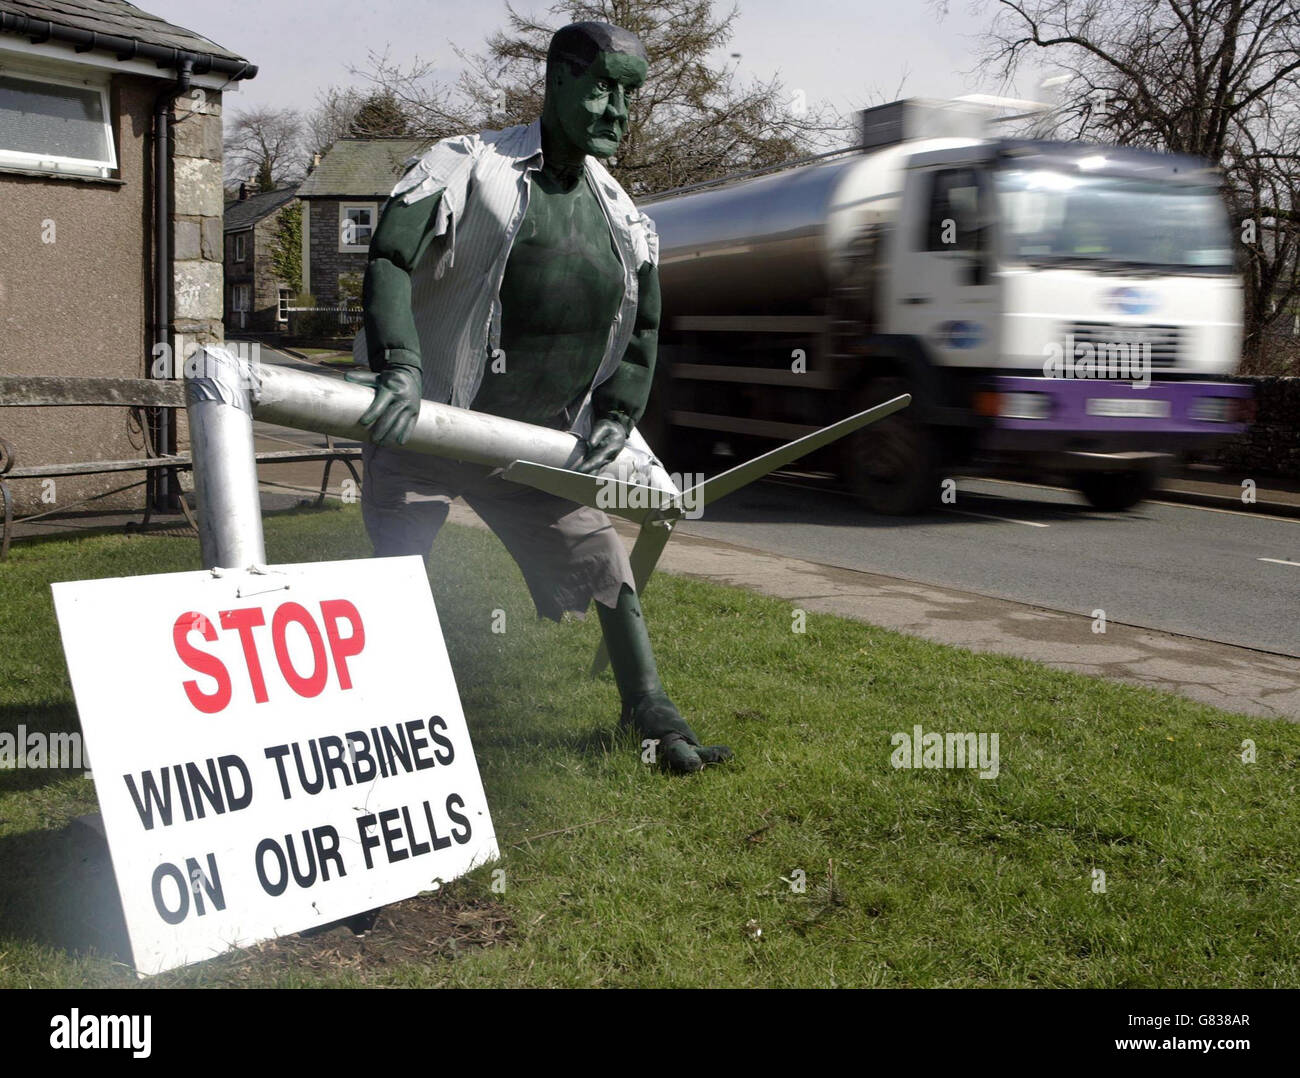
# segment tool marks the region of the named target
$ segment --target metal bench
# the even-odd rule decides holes
[[[170,380],[47,376],[0,376],[0,407],[114,407],[176,409],[185,407],[184,383]],[[3,504],[0,528],[0,560],[7,556],[14,522],[9,481],[127,472],[185,471],[192,467],[190,454],[150,455],[142,458],[90,461],[17,467],[12,447],[0,438],[0,500]],[[326,448],[260,452],[255,455],[259,464],[323,461],[324,469],[316,506],[322,504],[327,493],[331,468],[334,461],[342,461],[359,487],[361,481],[353,462],[360,457],[360,448],[334,446],[332,436],[326,436]],[[64,511],[145,483],[146,479],[23,518],[19,523]],[[198,528],[193,513],[184,496],[178,502],[191,527]],[[146,498],[143,518],[136,527],[148,525],[153,512],[152,501]]]

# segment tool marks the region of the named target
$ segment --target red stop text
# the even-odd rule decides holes
[[[299,697],[312,698],[321,694],[329,683],[332,668],[338,688],[346,690],[353,688],[347,661],[361,652],[365,643],[365,629],[355,605],[344,598],[320,601],[318,616],[297,602],[284,602],[272,612],[269,627],[263,607],[252,607],[220,611],[215,620],[198,611],[183,612],[174,622],[172,633],[176,653],[186,667],[215,681],[215,686],[204,690],[194,678],[181,683],[191,705],[204,714],[217,714],[231,703],[235,679],[246,679],[256,703],[268,703],[273,693],[288,689]],[[244,661],[232,671],[218,655],[197,645],[195,638],[207,643],[216,643],[224,634],[237,636]],[[310,650],[310,661],[300,656],[296,666],[288,644],[291,631],[305,638]],[[268,687],[268,671],[272,671],[272,685]]]

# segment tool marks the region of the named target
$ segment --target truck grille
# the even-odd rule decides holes
[[[1065,332],[1073,336],[1076,345],[1087,343],[1104,348],[1113,345],[1150,345],[1151,370],[1166,370],[1176,368],[1181,360],[1181,335],[1178,327],[1167,325],[1120,325],[1098,322],[1080,322],[1065,326]]]

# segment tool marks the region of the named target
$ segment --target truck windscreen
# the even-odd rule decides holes
[[[1076,175],[1053,169],[1008,169],[995,172],[1003,259],[1010,264],[1041,266],[1087,265],[1096,270],[1221,274],[1233,272],[1233,255],[1227,214],[1214,188],[1160,183],[1100,175]]]

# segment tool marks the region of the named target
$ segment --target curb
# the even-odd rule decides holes
[[[1239,495],[1223,495],[1197,491],[1165,489],[1157,489],[1148,500],[1158,502],[1165,502],[1217,509],[1250,515],[1273,516],[1300,519],[1300,504],[1263,500],[1263,498],[1249,505],[1242,502]]]

